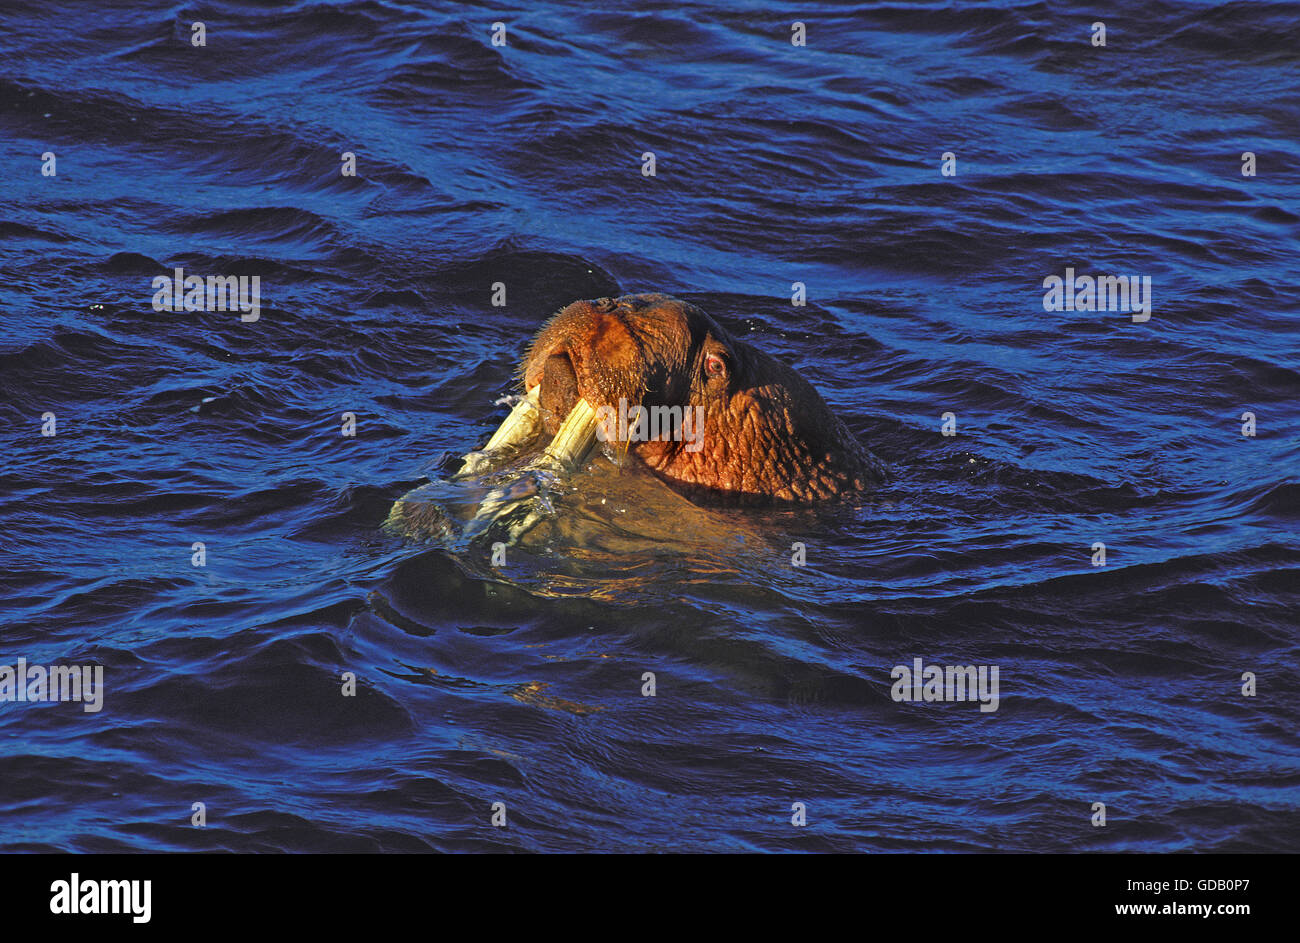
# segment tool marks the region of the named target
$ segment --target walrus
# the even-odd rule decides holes
[[[733,504],[812,504],[846,497],[870,489],[884,478],[883,466],[832,412],[812,385],[791,367],[729,333],[698,307],[663,294],[640,294],[573,302],[551,318],[532,341],[519,369],[524,395],[484,448],[467,455],[457,478],[470,477],[549,434],[551,440],[531,467],[567,471],[581,466],[601,440],[692,500]]]

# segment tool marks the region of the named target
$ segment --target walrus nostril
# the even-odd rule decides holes
[[[603,297],[594,302],[595,309],[601,312],[612,312],[617,306],[615,299],[608,297]]]

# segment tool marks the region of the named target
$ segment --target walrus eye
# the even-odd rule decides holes
[[[715,354],[710,354],[706,356],[705,367],[705,372],[708,377],[713,378],[722,377],[726,375],[727,369],[726,364],[722,357]]]

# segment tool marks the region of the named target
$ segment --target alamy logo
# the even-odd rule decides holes
[[[922,666],[922,658],[916,657],[912,666],[898,665],[891,670],[891,676],[895,681],[890,693],[894,701],[954,702],[980,700],[980,712],[993,712],[999,708],[999,666]]]
[[[703,445],[704,410],[702,406],[630,406],[625,398],[620,398],[618,406],[602,405],[596,411],[598,440],[607,442],[684,441],[686,452],[699,452]]]
[[[172,276],[160,275],[151,280],[155,291],[152,301],[153,309],[158,312],[197,311],[208,312],[234,310],[241,312],[241,321],[253,323],[260,318],[260,276],[210,276],[186,275],[178,266]]]
[[[1076,275],[1073,267],[1067,267],[1064,278],[1054,275],[1047,276],[1042,283],[1044,288],[1043,307],[1045,311],[1104,311],[1131,312],[1133,322],[1140,323],[1149,320],[1152,308],[1152,280],[1150,276]]]
[[[52,893],[50,911],[54,914],[130,914],[135,924],[149,923],[151,916],[151,880],[81,880],[78,872],[73,872],[68,881],[60,880],[52,883],[50,889]]]
[[[16,666],[0,665],[0,702],[82,702],[84,712],[97,713],[103,706],[103,666],[59,666],[28,665],[25,658],[18,658]]]

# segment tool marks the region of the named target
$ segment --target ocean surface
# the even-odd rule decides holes
[[[779,5],[709,2],[479,4],[398,2],[146,4],[5,0],[0,18],[0,665],[103,665],[103,706],[0,701],[0,851],[121,851],[1293,851],[1300,847],[1300,407],[1300,7],[1284,2],[1135,2],[1107,11],[1044,3],[820,3],[801,12],[807,45],[792,44],[794,14]],[[380,528],[395,499],[430,481],[437,490],[504,417],[521,353],[546,316],[573,300],[641,290],[675,293],[802,372],[890,470],[890,481],[865,499],[810,510],[679,507],[654,480],[601,458],[550,495],[546,539],[510,547],[494,566],[489,539],[456,530],[406,540]],[[1150,278],[1150,320],[1122,311],[1044,310],[1044,279],[1067,272]],[[259,277],[261,314],[154,309],[154,277],[184,273]],[[997,667],[999,703],[895,701],[892,669],[923,665]]]

